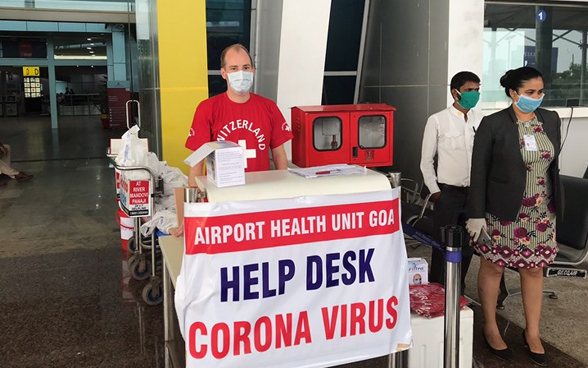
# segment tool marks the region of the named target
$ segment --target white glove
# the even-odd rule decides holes
[[[469,234],[474,241],[477,241],[478,238],[481,233],[482,229],[486,229],[486,222],[485,218],[471,218],[466,221],[466,228]]]

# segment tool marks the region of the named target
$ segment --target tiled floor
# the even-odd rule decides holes
[[[163,367],[163,335],[162,308],[147,306],[141,301],[140,293],[143,283],[131,281],[126,273],[115,216],[116,209],[113,174],[104,155],[109,138],[119,136],[121,132],[102,131],[98,118],[62,118],[62,128],[57,132],[51,131],[49,118],[10,119],[0,118],[0,141],[12,145],[15,168],[35,174],[33,181],[20,183],[11,180],[0,189],[0,368],[92,367]],[[569,281],[556,280],[552,286],[561,290],[559,300],[545,300],[543,334],[553,367],[584,367],[588,365],[588,354],[585,348],[588,339],[587,280]],[[520,342],[522,319],[520,299],[515,297],[508,301],[506,310],[500,313],[506,340],[516,353],[516,363],[505,364],[490,355],[481,338],[479,309],[475,308],[474,367],[533,367]],[[389,367],[386,357],[347,365],[346,368]],[[468,278],[468,290],[474,290],[477,265],[474,260]],[[427,256],[429,251],[422,247],[410,252]],[[509,284],[517,282],[510,274]]]
[[[121,132],[102,131],[99,118],[67,118],[58,133],[51,132],[49,119],[0,119],[0,141],[12,145],[14,167],[36,175],[32,181],[19,183],[3,177],[7,184],[0,189],[0,367],[12,368],[79,367],[163,367],[163,337],[162,306],[149,307],[141,301],[140,293],[143,283],[130,281],[125,269],[115,214],[114,174],[104,156],[108,138],[120,136]]]
[[[552,367],[588,367],[588,351],[587,347],[588,335],[588,280],[576,279],[544,278],[544,289],[557,290],[558,299],[544,298],[543,303],[541,326],[541,336]],[[521,334],[524,323],[524,317],[521,295],[516,295],[507,299],[505,303],[505,309],[497,311],[500,324],[506,343],[513,349],[515,356],[515,363],[507,363],[500,360],[491,355],[483,339],[482,332],[482,312],[479,307],[472,305],[475,314],[474,325],[474,355],[475,367],[537,367],[529,359],[523,347]],[[466,279],[466,294],[474,300],[478,300],[476,286],[479,264],[479,257],[473,257]],[[520,287],[518,273],[507,269],[505,273],[507,286],[512,289]],[[430,258],[430,249],[422,245],[417,248],[407,247],[410,256]]]

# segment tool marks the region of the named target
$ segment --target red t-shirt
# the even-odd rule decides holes
[[[195,151],[207,142],[225,140],[237,143],[245,148],[246,162],[246,172],[270,170],[269,155],[269,148],[275,149],[293,138],[290,128],[277,106],[273,101],[255,94],[251,93],[248,101],[244,103],[235,103],[228,98],[227,92],[202,101],[196,110],[186,145],[188,149]]]

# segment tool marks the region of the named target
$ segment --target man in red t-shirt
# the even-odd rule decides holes
[[[287,159],[283,144],[292,139],[291,129],[275,103],[270,100],[250,92],[255,71],[252,60],[246,48],[238,43],[226,48],[221,55],[221,75],[227,82],[227,92],[210,98],[201,102],[196,110],[188,138],[185,146],[193,152],[209,141],[226,140],[240,144],[245,150],[246,161],[245,166],[247,172],[270,170],[269,151],[271,149],[274,164],[276,169],[287,169]],[[190,186],[196,186],[195,176],[202,175],[202,162],[190,168],[189,179]]]

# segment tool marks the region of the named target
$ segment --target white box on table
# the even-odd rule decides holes
[[[245,185],[245,159],[243,147],[233,142],[227,141],[217,141],[204,144],[187,158],[184,162],[190,166],[194,166],[206,158],[207,177],[213,184],[220,188],[241,185]]]
[[[425,259],[421,258],[408,258],[408,273],[409,285],[413,285],[428,284],[428,265]]]

